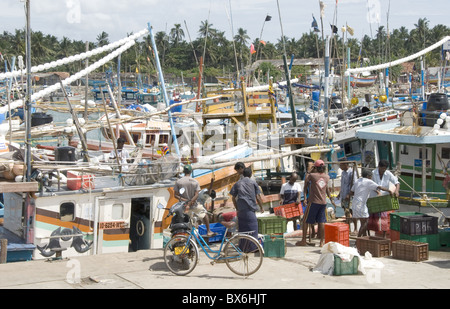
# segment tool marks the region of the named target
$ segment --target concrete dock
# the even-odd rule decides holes
[[[163,249],[145,250],[129,253],[106,254],[93,256],[83,256],[74,258],[57,260],[38,260],[0,264],[0,289],[209,289],[223,289],[227,290],[246,289],[378,289],[441,289],[450,287],[450,248],[445,248],[441,251],[429,251],[429,259],[421,262],[414,262],[399,260],[391,257],[373,258],[384,264],[382,269],[365,274],[338,276],[326,275],[311,271],[318,263],[321,253],[317,240],[313,240],[317,246],[298,247],[294,245],[298,238],[286,238],[286,254],[284,258],[265,258],[259,271],[246,279],[232,273],[224,263],[212,265],[204,253],[200,252],[199,263],[192,273],[183,277],[174,275],[167,269],[163,259]],[[354,239],[351,239],[350,246],[354,245]]]

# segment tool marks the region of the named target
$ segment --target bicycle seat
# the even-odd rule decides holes
[[[190,230],[191,228],[191,227],[190,223],[182,222],[183,223],[177,223],[173,224],[170,226],[171,230],[171,231],[180,230]]]

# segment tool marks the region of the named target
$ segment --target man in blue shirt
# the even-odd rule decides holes
[[[238,226],[239,232],[253,232],[249,234],[258,239],[258,225],[255,212],[258,210],[258,205],[261,212],[265,212],[262,205],[261,192],[257,183],[251,179],[252,172],[250,168],[245,168],[243,172],[244,177],[234,184],[230,192],[234,206],[237,210]]]

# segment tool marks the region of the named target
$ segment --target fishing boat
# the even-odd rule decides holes
[[[391,163],[393,168],[397,170],[401,185],[400,190],[403,210],[411,209],[430,212],[436,212],[435,206],[439,206],[439,210],[449,216],[450,189],[449,185],[450,151],[449,143],[450,139],[450,108],[444,94],[435,94],[428,99],[426,109],[417,104],[403,110],[396,122],[384,123],[374,127],[362,128],[355,133],[357,137],[369,144],[384,147],[372,147],[375,158],[387,158]],[[438,96],[442,100],[436,104]],[[383,154],[379,151],[384,148]]]

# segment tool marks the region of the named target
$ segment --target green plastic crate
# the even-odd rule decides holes
[[[273,235],[264,235],[263,245],[264,249],[264,257],[272,257],[281,258],[285,256],[286,252],[286,240],[285,240],[283,235],[275,235],[271,234]]]
[[[283,217],[279,216],[268,216],[266,217],[259,217],[257,218],[258,224],[258,233],[263,235],[270,234],[282,234],[286,232],[287,228],[287,219]]]
[[[439,229],[438,235],[439,233],[439,241],[441,246],[450,247],[450,228],[445,228],[447,229]]]
[[[399,203],[398,198],[391,197],[390,195],[382,195],[380,196],[372,197],[367,200],[367,205],[369,213],[378,213],[387,211],[398,210],[399,208]]]
[[[409,235],[401,233],[400,234],[400,238],[402,241],[402,239],[414,241],[424,243],[428,243],[430,252],[431,251],[435,251],[440,249],[441,247],[439,236],[439,234],[418,235]]]
[[[334,257],[334,264],[333,275],[337,276],[344,275],[353,275],[358,274],[358,270],[359,260],[357,256],[354,256],[352,260],[348,262],[344,262],[339,256],[335,254]]]
[[[415,212],[395,212],[390,214],[390,228],[391,230],[400,231],[401,222],[400,217],[412,216],[419,215],[424,215],[423,213]]]

